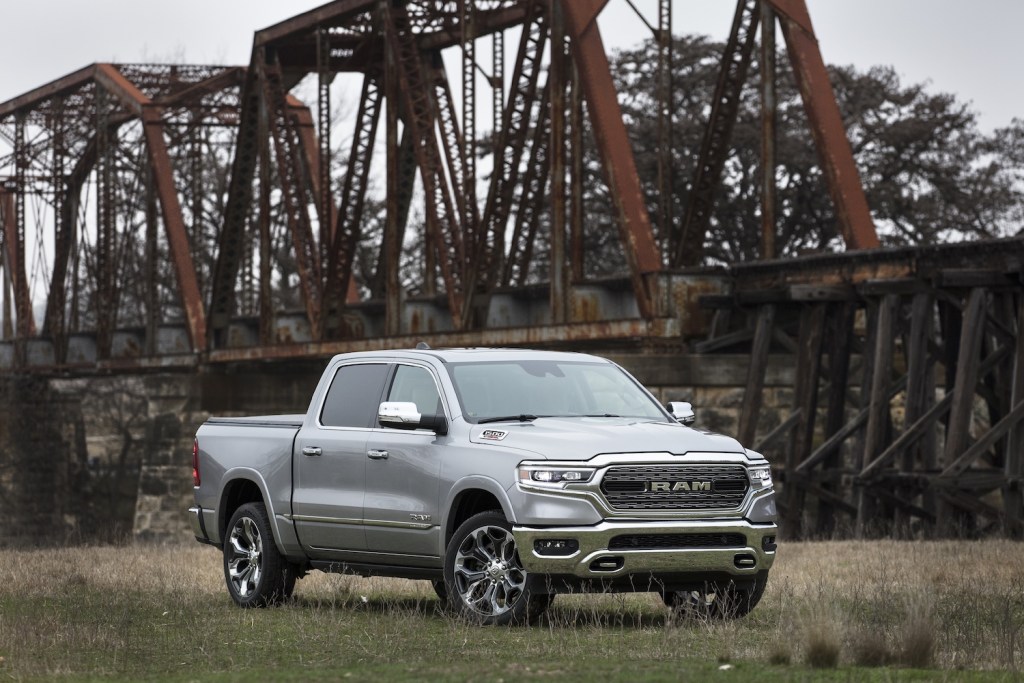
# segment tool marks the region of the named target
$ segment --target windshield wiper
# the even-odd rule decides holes
[[[482,424],[506,421],[511,421],[528,422],[536,419],[540,416],[529,414],[519,414],[521,415],[506,416],[490,417],[478,420],[477,424]]]
[[[617,414],[605,413],[601,413],[597,414],[566,414],[545,416],[545,417],[562,418],[578,418],[582,417],[587,418],[619,418],[623,416]]]

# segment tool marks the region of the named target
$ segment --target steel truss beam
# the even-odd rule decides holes
[[[303,163],[304,147],[296,120],[291,114],[288,99],[282,83],[282,77],[279,64],[263,62],[260,66],[260,76],[263,87],[263,94],[268,110],[269,133],[276,153],[278,179],[282,192],[282,201],[291,237],[302,294],[309,323],[312,330],[320,331],[321,299],[321,286],[322,280],[318,250],[313,235],[308,209],[311,204],[315,205],[310,196],[310,178],[307,165]]]
[[[204,307],[199,289],[180,203],[174,183],[172,165],[165,140],[162,108],[155,104],[112,65],[102,64],[97,67],[96,80],[126,107],[141,117],[147,147],[148,157],[155,176],[155,188],[162,209],[166,236],[171,254],[183,307],[185,311],[190,341],[194,350],[206,348],[206,324]]]
[[[1,115],[34,127],[28,148],[30,168],[18,171],[32,182],[20,185],[22,225],[25,217],[25,194],[38,197],[33,207],[36,252],[32,259],[32,279],[49,284],[41,335],[51,341],[55,362],[65,362],[68,332],[79,331],[81,276],[89,274],[93,291],[88,317],[96,327],[99,355],[110,354],[115,327],[124,319],[136,320],[140,311],[121,312],[128,290],[134,303],[145,299],[125,278],[150,279],[145,267],[127,257],[139,240],[133,233],[137,206],[127,193],[137,193],[134,178],[154,173],[154,194],[159,198],[172,267],[192,349],[201,351],[205,345],[205,315],[191,253],[194,245],[183,220],[174,174],[181,171],[186,188],[197,184],[188,178],[205,172],[205,166],[175,168],[167,137],[176,145],[183,145],[178,129],[230,125],[235,120],[233,98],[222,91],[237,86],[244,69],[206,66],[94,64],[0,106]],[[80,212],[82,189],[94,173],[96,178],[96,245],[87,245],[90,229],[79,235],[80,223],[91,224]],[[53,244],[49,273],[40,270]],[[193,215],[203,199],[192,191]],[[137,159],[134,144],[139,144],[143,156]],[[36,335],[32,327],[20,337]],[[125,124],[138,122],[135,128],[125,129]],[[24,322],[34,324],[29,313]],[[47,226],[53,233],[43,236]]]
[[[661,256],[654,237],[622,115],[616,96],[607,55],[595,19],[608,0],[562,0],[571,46],[588,107],[591,123],[609,190],[618,220],[618,225],[640,315],[646,318],[655,314],[654,297],[648,276],[661,270]]]
[[[803,100],[828,186],[835,207],[840,230],[848,247],[854,249],[876,248],[880,245],[835,97],[804,0],[769,0],[778,14],[790,61]]]
[[[261,87],[256,70],[249,70],[242,87],[239,125],[223,222],[218,243],[217,258],[213,274],[210,297],[209,338],[215,343],[226,329],[234,311],[236,283],[245,245],[245,227],[251,211],[253,184],[261,137],[259,124],[262,104]]]
[[[437,113],[431,86],[417,41],[404,6],[385,4],[384,19],[386,40],[395,57],[406,115],[405,123],[412,131],[416,157],[425,194],[429,240],[426,249],[436,251],[453,321],[457,328],[461,328],[466,317],[470,301],[464,288],[465,276],[465,255],[461,233],[452,204],[450,188],[442,166],[436,131]]]
[[[352,278],[352,268],[355,252],[362,235],[362,209],[366,194],[383,97],[379,76],[367,74],[364,78],[347,171],[342,190],[340,207],[337,212],[337,223],[333,231],[333,239],[329,251],[328,269],[324,297],[325,312],[324,317],[325,330],[323,338],[336,338],[340,329],[340,311],[346,290]]]
[[[741,95],[750,63],[760,18],[760,0],[740,0],[722,59],[722,68],[713,98],[710,119],[705,132],[680,236],[675,241],[673,263],[676,267],[699,265],[703,259],[704,238],[708,230],[714,203],[714,193],[721,181],[721,174],[727,159],[732,131],[738,114]]]
[[[503,254],[508,220],[511,214],[513,193],[517,185],[527,138],[533,122],[534,105],[538,98],[537,86],[541,68],[541,61],[549,32],[549,21],[538,3],[530,3],[513,69],[511,90],[503,114],[495,157],[496,171],[492,175],[478,238],[474,248],[474,270],[470,279],[474,285],[481,279],[478,275],[481,269],[488,275],[481,284],[491,288],[495,283],[500,272],[499,255]],[[514,240],[510,248],[514,252],[520,249]],[[547,115],[542,109],[540,119]]]

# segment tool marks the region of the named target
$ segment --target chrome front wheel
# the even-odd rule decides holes
[[[488,511],[474,516],[464,522],[455,532],[447,550],[445,562],[445,581],[453,607],[467,618],[485,624],[527,623],[533,620],[543,612],[551,601],[551,595],[535,589],[537,581],[522,566],[510,525],[499,511]]]

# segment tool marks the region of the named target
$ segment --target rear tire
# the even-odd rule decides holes
[[[543,590],[538,576],[530,574],[523,569],[511,527],[501,511],[493,510],[475,514],[457,528],[447,548],[444,565],[444,576],[449,605],[457,613],[468,620],[484,625],[528,624],[536,620],[549,606],[553,597]]]
[[[223,546],[225,579],[228,591],[235,603],[243,608],[262,607],[278,604],[292,594],[297,576],[295,568],[284,560],[277,548],[265,507],[262,503],[247,503],[237,509],[228,524]]]

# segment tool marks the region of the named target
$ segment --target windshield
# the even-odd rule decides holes
[[[503,362],[458,363],[447,365],[467,421],[476,423],[496,418],[531,419],[536,417],[569,416],[631,417],[667,421],[666,415],[658,404],[630,377],[616,366],[605,363],[524,360]]]

